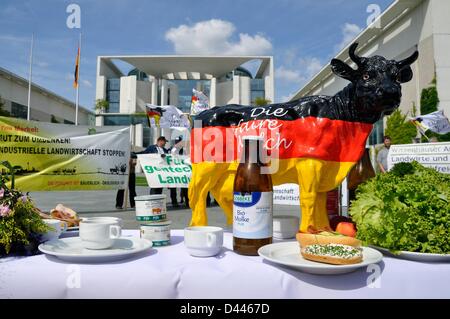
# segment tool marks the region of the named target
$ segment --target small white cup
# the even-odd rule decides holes
[[[64,222],[56,219],[43,219],[42,221],[46,224],[51,227],[51,230],[42,235],[41,239],[42,241],[46,241],[58,239],[62,232],[66,231],[67,229],[67,223]]]
[[[121,227],[123,227],[123,221],[121,218],[117,217],[101,216],[97,216],[99,217],[84,217],[83,216],[82,221],[86,221],[103,222],[112,222]]]
[[[121,227],[117,225],[117,221],[94,221],[84,220],[80,222],[79,234],[83,247],[90,249],[105,249],[110,248],[114,243],[114,239],[121,237]]]
[[[198,257],[209,257],[217,255],[221,251],[223,244],[223,229],[219,227],[207,226],[192,226],[184,229],[184,242],[187,249],[190,255]]]
[[[273,216],[273,237],[279,239],[290,239],[295,237],[299,229],[299,218],[295,216],[283,215],[279,216]]]

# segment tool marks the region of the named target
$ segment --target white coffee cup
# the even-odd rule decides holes
[[[299,218],[295,216],[283,215],[279,216],[273,216],[273,237],[279,239],[288,239],[295,238],[297,232],[299,228]]]
[[[105,220],[101,221],[101,220],[94,221],[84,220],[80,222],[79,230],[79,234],[83,246],[88,249],[105,249],[110,248],[114,243],[114,239],[121,237],[121,227],[117,225],[117,221]]]
[[[98,216],[94,217],[84,217],[83,216],[82,221],[100,221],[100,222],[104,221],[109,222],[113,222],[117,225],[121,227],[123,227],[123,222],[122,218],[117,217],[101,216]]]
[[[42,241],[46,241],[58,239],[62,232],[66,231],[67,229],[67,223],[56,219],[43,219],[42,221],[46,224],[51,227],[51,229],[42,235],[41,239]]]
[[[192,256],[201,257],[208,257],[217,255],[221,251],[223,244],[223,229],[219,227],[207,226],[192,226],[184,229],[184,242],[186,247],[188,251]]]

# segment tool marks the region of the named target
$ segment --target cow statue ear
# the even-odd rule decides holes
[[[413,75],[413,73],[410,67],[411,66],[405,66],[407,67],[403,67],[399,72],[398,76],[398,80],[400,83],[404,83],[408,82],[412,79]]]
[[[331,68],[334,74],[338,76],[353,82],[355,78],[355,75],[356,71],[342,61],[338,59],[332,59],[330,65],[331,63]]]

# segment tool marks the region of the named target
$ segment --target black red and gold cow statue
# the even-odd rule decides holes
[[[390,114],[399,106],[401,97],[401,84],[410,81],[413,75],[410,66],[418,57],[417,51],[402,61],[388,60],[381,56],[361,57],[356,54],[357,42],[349,47],[349,56],[357,66],[356,70],[338,59],[331,60],[331,70],[338,76],[350,81],[349,85],[333,96],[309,96],[285,103],[258,106],[228,105],[214,108],[204,111],[197,116],[191,134],[192,177],[189,186],[189,200],[192,211],[191,225],[207,225],[206,199],[208,192],[212,194],[226,214],[228,224],[232,224],[233,206],[233,183],[242,147],[241,138],[246,135],[256,135],[263,136],[271,159],[271,164],[278,168],[272,175],[273,184],[296,183],[300,185],[301,224],[299,230],[305,232],[310,225],[320,230],[329,226],[326,208],[326,193],[340,185],[352,167],[361,157],[374,123],[384,116]]]

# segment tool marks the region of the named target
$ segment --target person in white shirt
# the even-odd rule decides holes
[[[171,154],[175,156],[178,155],[184,155],[183,141],[182,136],[180,136],[175,139],[174,144],[171,150]],[[179,207],[179,205],[177,199],[177,188],[170,188],[170,194],[173,208],[174,207]],[[181,202],[186,204],[186,207],[189,207],[188,193],[187,188],[181,188],[180,194]]]
[[[165,155],[169,153],[167,149],[164,148],[167,142],[167,140],[164,136],[160,136],[157,140],[156,144],[148,146],[144,151],[135,154],[159,154],[163,157],[165,157]],[[163,188],[152,188],[151,187],[150,192],[151,195],[156,194],[162,194],[163,190]]]

